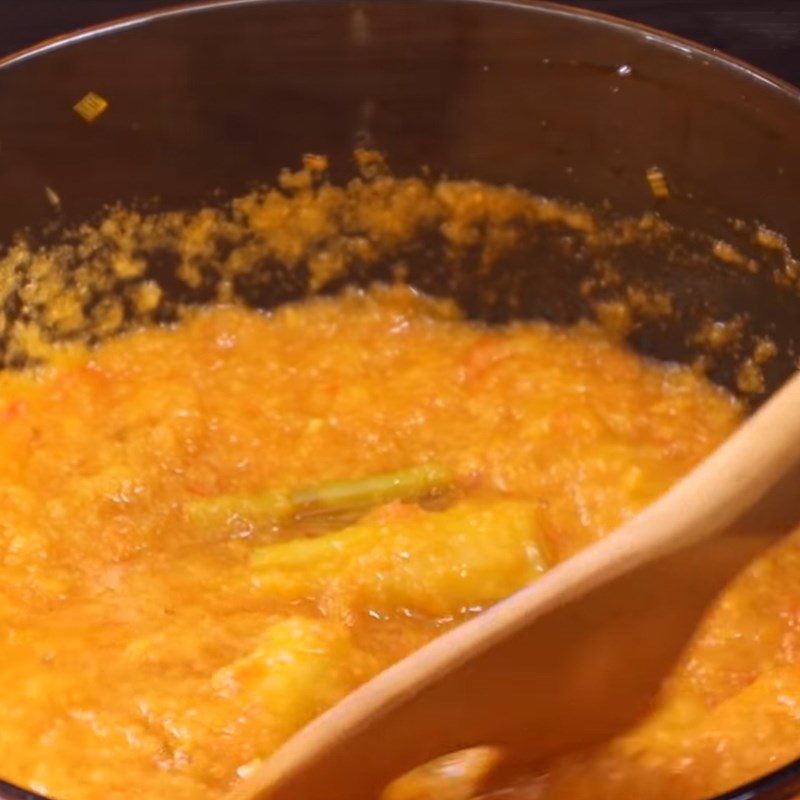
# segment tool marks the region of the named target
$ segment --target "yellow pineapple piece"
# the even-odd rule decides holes
[[[346,529],[311,539],[297,539],[260,548],[254,554],[252,562],[258,583],[267,591],[283,597],[327,599],[349,607],[366,607],[385,612],[407,610],[437,618],[493,603],[530,582],[544,572],[548,565],[536,506],[512,501],[467,501],[444,511],[428,511],[412,505],[390,504]]]

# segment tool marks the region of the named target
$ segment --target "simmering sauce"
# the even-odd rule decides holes
[[[143,797],[182,800],[217,797],[305,723],[376,672],[606,534],[666,490],[729,434],[742,418],[737,402],[688,369],[648,362],[588,324],[565,330],[534,322],[491,328],[462,319],[454,307],[398,286],[287,305],[270,315],[231,306],[197,311],[175,327],[142,329],[90,350],[68,348],[47,368],[0,375],[0,768],[1,777],[61,800]],[[593,754],[557,765],[524,796],[550,798],[682,798],[733,784],[795,754],[800,721],[800,548],[795,540],[753,566],[718,604],[673,678],[657,713],[634,732]],[[366,492],[335,514],[301,514],[322,497],[342,496],[377,476]],[[385,475],[397,475],[406,489],[386,491]]]

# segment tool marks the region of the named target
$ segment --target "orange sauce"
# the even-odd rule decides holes
[[[687,369],[647,362],[589,325],[564,330],[533,322],[492,329],[462,319],[451,305],[419,297],[405,288],[380,289],[285,307],[270,315],[228,306],[199,311],[173,329],[142,329],[91,350],[71,349],[40,371],[0,374],[0,710],[1,777],[62,800],[139,797],[184,800],[217,797],[307,721],[387,665],[536,575],[531,549],[553,562],[603,536],[667,489],[732,431],[742,414],[734,400]],[[669,689],[662,710],[638,731],[584,760],[558,765],[537,791],[545,798],[677,797],[731,784],[795,753],[800,714],[800,626],[800,551],[796,542],[754,566],[715,610]],[[434,462],[454,473],[459,490],[446,509],[393,501],[336,531],[298,531],[237,516],[211,529],[195,524],[187,510],[201,497],[305,487],[403,469]],[[347,535],[347,549],[334,560],[318,547],[320,537]],[[303,570],[285,548],[299,535],[312,554]],[[280,547],[264,564],[253,556]]]

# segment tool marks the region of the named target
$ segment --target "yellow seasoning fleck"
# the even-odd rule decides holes
[[[658,166],[652,166],[646,172],[646,177],[650,187],[651,191],[656,198],[661,199],[668,197],[670,194],[669,188],[663,171]]]
[[[89,92],[73,106],[73,110],[87,122],[92,122],[105,112],[109,105],[107,100],[101,96],[93,92]]]

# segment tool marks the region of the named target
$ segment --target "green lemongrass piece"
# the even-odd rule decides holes
[[[192,524],[205,528],[223,528],[235,520],[243,520],[260,524],[276,524],[293,515],[293,506],[289,493],[279,490],[258,493],[235,493],[193,500],[186,505],[187,516]]]
[[[279,524],[292,518],[315,514],[352,512],[398,500],[413,501],[437,494],[452,486],[455,480],[453,473],[440,466],[431,464],[352,480],[325,483],[292,492],[274,490],[258,493],[235,493],[193,500],[186,504],[187,517],[195,525],[207,528],[224,527],[238,518],[257,524]]]
[[[455,481],[453,473],[440,465],[428,464],[389,473],[385,473],[358,479],[326,483],[294,492],[290,497],[296,515],[351,511],[382,505],[394,501],[413,501],[439,493],[451,487]]]

